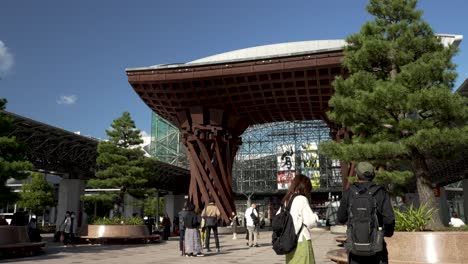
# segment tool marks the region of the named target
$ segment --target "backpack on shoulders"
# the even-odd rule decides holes
[[[377,206],[377,202],[374,196],[376,192],[382,188],[382,186],[374,185],[369,188],[361,189],[354,185],[350,186],[350,193],[348,211],[348,216],[347,237],[345,247],[348,251],[355,255],[362,256],[371,256],[383,250],[383,231],[381,226],[379,226],[378,218],[377,214],[378,210]]]
[[[277,255],[284,255],[289,253],[293,251],[297,246],[298,241],[298,237],[301,232],[304,225],[302,223],[300,230],[296,234],[293,220],[290,211],[291,206],[294,199],[297,195],[293,195],[290,199],[287,206],[281,205],[281,212],[273,217],[272,222],[272,231],[273,229],[272,237],[272,241],[273,249]]]

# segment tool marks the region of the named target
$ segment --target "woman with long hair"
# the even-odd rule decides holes
[[[311,264],[315,263],[314,255],[311,240],[311,234],[309,229],[317,225],[318,217],[312,210],[310,206],[310,196],[312,189],[312,187],[310,179],[304,175],[300,174],[295,176],[285,197],[283,198],[282,202],[286,207],[291,201],[290,213],[293,220],[296,233],[304,226],[298,236],[298,243],[296,248],[291,252],[286,255],[286,264],[303,263]]]

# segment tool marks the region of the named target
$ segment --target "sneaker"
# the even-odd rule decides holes
[[[261,247],[257,244],[255,245],[253,246],[255,247]]]
[[[200,252],[199,253],[198,252],[196,256],[198,257],[202,257],[205,255]]]
[[[212,252],[212,250],[208,248],[208,249],[205,250],[208,252]]]

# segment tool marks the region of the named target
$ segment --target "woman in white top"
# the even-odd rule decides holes
[[[309,200],[312,189],[311,182],[309,178],[301,174],[295,176],[287,193],[282,202],[286,206],[291,198],[294,196],[291,206],[290,213],[293,219],[296,232],[298,232],[302,225],[305,225],[298,237],[298,245],[294,250],[286,255],[286,264],[301,263],[309,263],[307,264],[315,263],[311,240],[311,235],[309,229],[317,225],[318,217],[311,209]]]

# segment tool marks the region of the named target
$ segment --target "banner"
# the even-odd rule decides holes
[[[277,181],[278,189],[281,190],[288,189],[291,183],[295,176],[296,171],[295,170],[295,145],[292,144],[288,145],[277,145]]]
[[[310,143],[306,143],[301,145],[301,161],[304,169],[305,175],[311,179],[311,183],[313,188],[320,188],[320,164],[317,144],[314,142]]]

